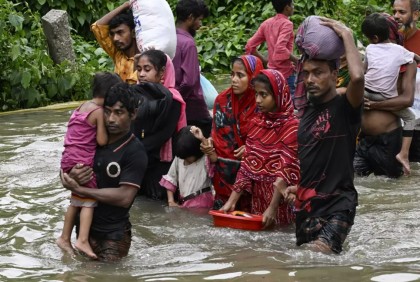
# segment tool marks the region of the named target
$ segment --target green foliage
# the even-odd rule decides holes
[[[90,95],[90,78],[96,70],[109,68],[109,59],[104,56],[102,49],[98,50],[93,44],[83,42],[76,36],[77,41],[74,45],[78,58],[77,63],[72,65],[68,61],[56,66],[48,55],[47,46],[41,25],[40,15],[31,11],[26,3],[22,4],[14,4],[3,0],[0,4],[0,52],[4,55],[0,56],[0,111],[41,106],[54,102],[87,99]]]
[[[105,70],[112,71],[112,61],[96,42],[86,41],[93,39],[89,26],[97,19],[121,4],[124,0],[114,2],[103,0],[28,0],[24,2],[13,0],[0,0],[0,76],[0,111],[20,108],[35,107],[55,102],[86,99],[90,97],[90,79],[94,72]],[[210,10],[210,16],[203,21],[203,27],[197,34],[196,39],[201,66],[204,72],[216,74],[229,72],[231,58],[243,54],[245,44],[265,19],[276,15],[270,1],[236,0],[205,0]],[[295,13],[291,18],[296,29],[308,15],[320,15],[340,20],[352,28],[359,40],[364,40],[360,30],[360,25],[366,14],[376,11],[390,11],[390,0],[330,0],[300,1],[294,0]],[[66,62],[56,66],[48,55],[48,49],[41,25],[41,17],[51,9],[67,10],[72,27],[72,34],[77,61],[74,65]],[[167,0],[174,11],[178,0]]]

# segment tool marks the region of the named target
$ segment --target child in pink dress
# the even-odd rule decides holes
[[[94,157],[97,145],[102,146],[107,144],[108,138],[104,122],[103,111],[103,105],[106,91],[121,80],[118,75],[111,73],[104,72],[95,74],[93,81],[93,99],[84,103],[75,110],[70,118],[64,142],[64,149],[61,161],[61,169],[67,173],[76,165],[81,164],[93,167]],[[89,243],[89,233],[93,215],[93,209],[97,204],[94,199],[85,198],[72,193],[69,207],[65,215],[64,225],[61,236],[57,240],[58,246],[68,253],[73,253],[73,249],[70,240],[72,231],[75,221],[77,215],[80,209],[80,229],[75,248],[93,259],[97,258]],[[97,189],[95,174],[92,178],[85,186],[93,189]]]
[[[201,130],[195,126],[187,126],[180,130],[176,138],[175,151],[175,157],[167,174],[162,177],[160,184],[167,189],[168,203],[169,206],[179,206],[187,208],[206,208],[210,209],[213,205],[214,199],[211,187],[211,174],[212,170],[208,157],[203,154],[200,149],[201,140],[207,141],[204,137]],[[174,202],[174,194],[179,188],[179,203]]]

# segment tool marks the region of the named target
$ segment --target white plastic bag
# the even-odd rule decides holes
[[[140,51],[152,47],[155,49],[161,50],[173,58],[175,55],[177,41],[175,23],[172,11],[166,0],[131,0],[130,2],[134,17],[136,38],[137,45]]]

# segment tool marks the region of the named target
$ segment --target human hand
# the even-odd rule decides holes
[[[79,184],[77,182],[61,169],[60,172],[60,177],[63,187],[64,187],[69,190],[73,192],[79,187]]]
[[[235,210],[235,206],[237,205],[229,201],[228,201],[218,210],[220,211],[224,211],[222,212],[227,213]]]
[[[196,138],[201,141],[203,141],[203,139],[205,139],[202,132],[200,128],[195,126],[191,126],[190,131],[194,136]]]
[[[242,145],[242,146],[235,150],[234,151],[234,157],[237,159],[241,160],[243,157],[245,150],[245,145]]]
[[[296,200],[297,186],[288,186],[284,191],[284,193],[282,194],[284,198],[284,201],[288,203],[289,204],[294,204],[295,198]]]
[[[68,174],[70,178],[74,179],[78,184],[85,184],[91,180],[93,176],[93,170],[91,167],[83,165],[84,164],[76,164],[70,171]]]
[[[368,99],[368,98],[365,97],[364,100],[364,110],[373,110],[375,106],[376,102]]]
[[[210,138],[206,140],[208,141],[206,142],[201,142],[200,146],[200,150],[206,155],[210,155],[215,152],[215,150],[213,146],[213,142],[211,138]]]
[[[345,33],[352,33],[350,28],[349,28],[341,22],[336,20],[330,19],[331,18],[320,17],[321,22],[319,23],[322,25],[327,26],[334,30],[339,37],[342,38]]]
[[[275,209],[270,206],[265,210],[265,211],[263,214],[263,221],[262,219],[263,224],[263,228],[265,229],[270,227],[274,225],[276,220],[276,209]]]

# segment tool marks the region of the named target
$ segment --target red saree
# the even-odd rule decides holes
[[[263,67],[261,60],[254,56],[250,55],[240,57],[246,68],[249,81],[249,87],[240,100],[234,93],[231,87],[219,94],[215,100],[213,111],[213,127],[211,136],[213,140],[214,147],[218,156],[218,160],[215,165],[215,172],[213,182],[216,194],[215,200],[226,202],[230,195],[236,178],[236,174],[240,165],[240,161],[234,158],[234,150],[245,144],[250,120],[255,116],[255,93],[250,83],[251,80]],[[243,198],[242,202],[248,201],[248,207],[250,199]],[[246,209],[243,204],[241,209]]]
[[[300,177],[299,166],[299,162],[297,156],[298,145],[297,140],[298,120],[293,113],[293,107],[288,86],[284,78],[278,71],[272,70],[264,70],[260,72],[268,77],[272,86],[277,107],[277,111],[269,113],[259,113],[252,119],[246,142],[246,151],[239,170],[234,187],[235,192],[248,191],[252,196],[252,200],[251,213],[259,214],[263,214],[270,204],[274,191],[273,183],[277,177],[281,177],[288,185],[296,185]],[[276,222],[282,224],[288,224],[294,221],[294,216],[292,208],[289,204],[282,202],[279,207]]]

